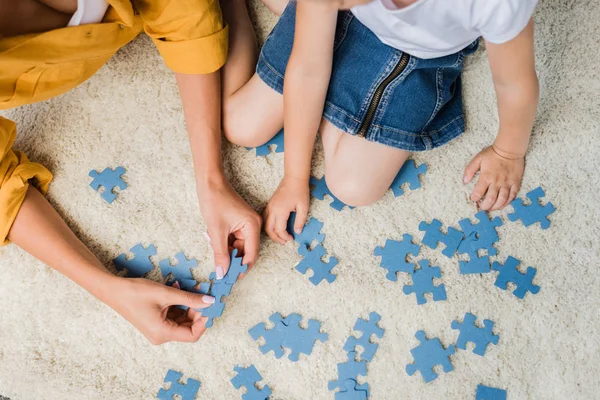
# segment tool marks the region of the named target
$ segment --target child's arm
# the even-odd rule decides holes
[[[293,49],[286,68],[284,90],[284,118],[285,134],[284,177],[264,212],[265,230],[272,239],[283,244],[292,238],[286,230],[287,221],[291,212],[296,211],[295,231],[300,232],[305,225],[309,203],[309,183],[312,154],[316,135],[320,124],[331,73],[334,41],[338,10],[330,5],[310,2],[297,2],[296,23]]]
[[[469,183],[478,171],[480,171],[479,179],[471,195],[471,200],[479,202],[482,210],[495,210],[504,208],[515,198],[519,190],[524,171],[524,162],[536,114],[539,97],[539,86],[535,68],[533,36],[533,20],[515,39],[503,44],[496,44],[485,42],[498,101],[499,132],[493,145],[480,152],[466,168],[464,182]]]

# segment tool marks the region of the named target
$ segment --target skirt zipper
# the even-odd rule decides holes
[[[390,74],[380,83],[375,92],[362,122],[358,131],[357,136],[365,138],[370,127],[378,107],[381,101],[383,94],[390,83],[400,75],[404,71],[408,64],[410,57],[407,53],[403,53],[400,59]]]

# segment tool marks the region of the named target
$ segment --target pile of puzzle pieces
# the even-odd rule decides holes
[[[240,389],[242,386],[246,388],[246,392],[242,397],[243,400],[266,400],[272,393],[270,388],[266,385],[261,389],[256,386],[257,382],[261,381],[262,377],[253,365],[245,368],[238,366],[234,367],[234,371],[236,371],[237,375],[231,379],[231,383],[236,389]]]
[[[264,323],[260,323],[253,327],[248,331],[253,340],[258,340],[259,336],[263,338],[265,344],[260,346],[260,351],[264,354],[272,351],[277,359],[281,358],[284,354],[284,349],[289,349],[290,353],[288,359],[294,362],[298,362],[300,354],[310,355],[317,340],[324,342],[328,339],[328,334],[320,331],[322,323],[310,318],[307,329],[303,329],[300,325],[302,319],[301,315],[294,313],[284,318],[280,313],[276,312],[269,317],[274,326],[269,330]]]

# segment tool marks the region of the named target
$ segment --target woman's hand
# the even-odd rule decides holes
[[[467,167],[465,171],[464,184],[471,182],[478,171],[480,172],[478,181],[471,195],[471,200],[477,202],[482,210],[490,211],[502,209],[513,200],[514,200],[519,190],[524,172],[525,161],[524,156],[512,156],[499,150],[493,145],[481,151],[471,162]]]
[[[296,217],[294,226],[294,230],[297,234],[301,232],[306,222],[309,205],[309,186],[307,180],[284,176],[277,189],[263,213],[265,224],[265,230],[271,239],[281,244],[294,240],[292,235],[287,232],[287,223],[291,213],[296,211]]]
[[[152,344],[157,345],[172,341],[185,342],[196,342],[206,330],[205,325],[207,318],[201,316],[200,310],[207,307],[215,301],[214,297],[182,291],[176,286],[172,288],[144,278],[127,278],[113,277],[108,282],[106,291],[102,294],[97,294],[97,296],[138,329]],[[173,306],[180,305],[190,307],[187,311]]]

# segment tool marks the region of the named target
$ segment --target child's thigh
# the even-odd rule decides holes
[[[374,203],[382,197],[388,189],[402,166],[411,153],[407,151],[398,149],[378,143],[368,141],[363,138],[347,134],[324,119],[320,127],[325,157],[325,174],[329,188],[335,196],[345,203],[354,206],[362,206]]]
[[[236,144],[249,147],[256,147],[265,143],[278,133],[283,126],[283,96],[263,82],[258,75],[254,74],[250,81],[227,99],[224,99],[223,110],[223,130],[229,141]]]

